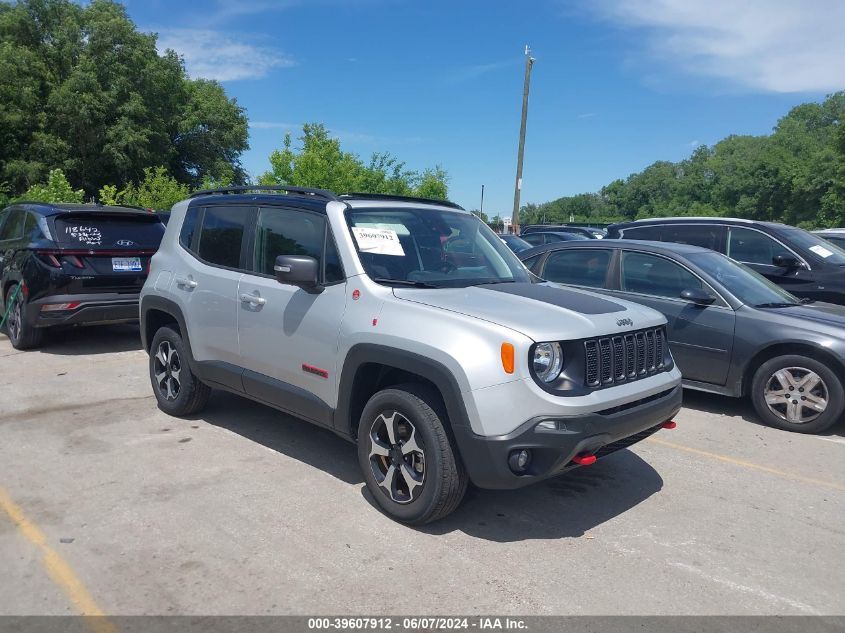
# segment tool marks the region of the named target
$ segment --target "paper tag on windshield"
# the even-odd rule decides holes
[[[833,252],[820,245],[813,245],[809,249],[821,257],[826,258],[832,256]]]
[[[396,231],[391,229],[352,227],[352,231],[361,252],[376,254],[396,256],[404,256],[405,254]]]

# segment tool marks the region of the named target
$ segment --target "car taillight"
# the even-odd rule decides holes
[[[79,302],[74,302],[70,303],[48,304],[42,306],[41,309],[42,312],[60,311],[64,311],[76,309],[80,304]]]
[[[54,253],[47,251],[35,251],[36,256],[42,261],[46,264],[52,267],[57,268],[61,268],[61,263]]]
[[[64,260],[71,264],[73,266],[80,269],[85,267],[85,265],[79,257],[75,255],[68,255],[64,257]]]

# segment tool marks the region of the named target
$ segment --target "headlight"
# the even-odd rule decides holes
[[[540,343],[535,346],[532,361],[532,367],[535,374],[541,381],[548,383],[552,382],[560,375],[563,361],[563,356],[561,348],[559,344],[555,342],[553,343]]]

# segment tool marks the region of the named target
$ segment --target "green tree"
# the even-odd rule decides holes
[[[771,135],[761,136],[728,136],[711,147],[703,146],[695,149],[688,158],[678,162],[658,161],[625,179],[616,180],[603,187],[597,196],[586,194],[565,197],[532,207],[528,204],[522,209],[523,220],[568,221],[571,213],[579,221],[607,221],[675,215],[728,215],[760,220],[778,221],[807,227],[845,225],[845,91],[829,95],[822,103],[808,103],[797,106],[779,120]]]
[[[474,209],[470,211],[474,215],[475,215],[484,222],[487,223],[489,220],[487,214],[482,211],[478,209]]]
[[[30,186],[20,199],[24,200],[33,201],[55,203],[82,203],[84,200],[84,192],[80,189],[74,190],[63,173],[60,169],[55,169],[50,171],[46,182],[37,184]]]
[[[191,191],[189,187],[170,176],[164,167],[145,168],[143,180],[136,184],[130,184],[122,191],[118,193],[116,197],[121,204],[126,204],[159,210],[169,210],[173,205],[189,196]]]
[[[404,163],[387,153],[374,153],[367,165],[356,154],[342,150],[339,139],[332,138],[323,124],[304,124],[300,140],[302,144],[299,149],[293,147],[293,138],[289,133],[284,136],[282,149],[273,151],[269,158],[271,169],[259,177],[260,184],[275,184],[323,188],[341,193],[346,192],[359,192],[417,196],[438,199],[446,199],[448,191],[448,174],[439,166],[421,173],[407,170]]]
[[[238,159],[247,146],[247,122],[243,110],[216,82],[188,79],[180,58],[172,51],[158,55],[155,34],[139,33],[121,5],[111,0],[93,0],[84,7],[70,0],[17,0],[16,4],[0,3],[0,136],[0,181],[7,181],[15,193],[25,190],[30,184],[44,180],[50,168],[61,168],[71,182],[93,196],[105,183],[122,186],[142,178],[146,166],[165,165],[179,181],[196,187],[207,175],[216,178],[229,173],[240,181],[246,177]]]

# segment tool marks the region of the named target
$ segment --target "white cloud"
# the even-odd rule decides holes
[[[642,30],[647,52],[666,64],[680,66],[681,71],[725,80],[747,89],[780,93],[837,91],[845,88],[845,36],[841,33],[845,20],[845,3],[841,0],[710,0],[703,2],[691,0],[601,0],[590,4],[589,8],[617,25]]]
[[[296,124],[280,122],[256,121],[250,121],[248,126],[254,129],[285,129],[287,130],[301,127],[300,125]]]
[[[158,45],[159,50],[173,49],[184,58],[187,71],[191,77],[228,81],[263,78],[273,69],[293,66],[294,62],[291,58],[272,48],[249,43],[251,38],[236,39],[219,31],[208,29],[173,28],[159,30]]]
[[[592,118],[596,116],[596,113],[590,112],[586,113],[583,113],[576,116],[577,119],[583,119]]]
[[[448,79],[451,83],[458,83],[476,79],[489,73],[494,72],[523,63],[518,57],[514,59],[501,61],[460,67],[454,70],[449,74]]]

